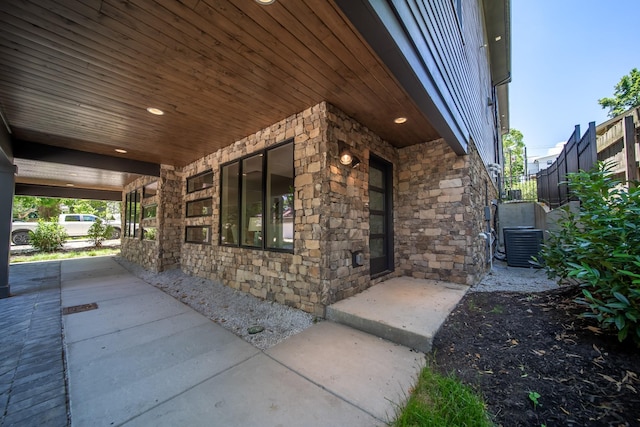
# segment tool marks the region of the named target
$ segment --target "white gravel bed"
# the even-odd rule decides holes
[[[179,270],[171,270],[159,273],[153,273],[120,257],[113,257],[117,262],[137,277],[169,294],[215,322],[219,324],[258,348],[265,350],[311,326],[316,320],[313,315],[281,304],[265,301],[225,286],[220,283],[188,275]],[[248,329],[255,326],[265,328],[262,332],[250,334]]]
[[[494,260],[492,269],[481,282],[470,289],[470,292],[491,292],[500,291],[523,292],[540,292],[559,288],[557,281],[547,278],[546,269],[510,267],[503,261]]]

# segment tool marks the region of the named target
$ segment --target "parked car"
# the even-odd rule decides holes
[[[75,214],[59,214],[58,223],[63,226],[68,236],[73,237],[87,236],[90,226],[100,217],[92,214]],[[14,244],[19,245],[24,245],[29,243],[29,231],[33,231],[37,228],[38,222],[27,222],[17,221],[12,223],[12,232],[11,239]],[[111,238],[116,239],[120,238],[121,232],[121,224],[117,221],[109,221],[103,220],[104,223],[113,227],[113,233]]]

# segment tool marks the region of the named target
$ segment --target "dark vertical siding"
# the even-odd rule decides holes
[[[497,162],[494,151],[495,131],[493,106],[490,106],[488,100],[493,99],[487,49],[485,43],[482,11],[478,0],[462,0],[462,26],[456,14],[455,0],[392,0],[393,7],[427,68],[432,75],[438,89],[458,127],[463,129],[465,138],[472,139],[485,163]]]

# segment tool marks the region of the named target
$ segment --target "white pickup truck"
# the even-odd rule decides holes
[[[64,227],[69,237],[87,236],[90,226],[100,217],[91,214],[60,214],[58,222]],[[29,243],[29,231],[36,230],[38,222],[25,222],[17,221],[12,223],[12,242],[17,245],[24,245]],[[116,221],[105,221],[106,224],[113,227],[112,239],[116,239],[120,238],[121,232],[121,224]]]

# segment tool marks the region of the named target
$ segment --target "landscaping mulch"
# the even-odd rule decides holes
[[[556,290],[530,294],[507,292],[468,293],[449,317],[434,339],[434,355],[437,367],[443,373],[454,372],[457,377],[477,390],[483,397],[497,426],[640,426],[640,350],[631,343],[620,344],[615,335],[604,333],[589,320],[578,317],[583,308],[573,301],[580,293],[578,287],[564,287]]]

